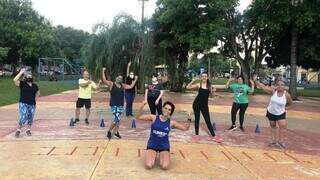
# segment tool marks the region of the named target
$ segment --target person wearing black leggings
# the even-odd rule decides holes
[[[251,79],[250,81],[251,85],[251,88],[246,84],[243,83],[244,81],[242,76],[238,76],[237,79],[237,83],[233,83],[230,85],[229,85],[231,81],[235,80],[234,78],[230,78],[227,82],[226,84],[226,88],[230,88],[233,91],[234,95],[234,99],[231,111],[231,118],[232,124],[230,128],[228,130],[232,131],[237,129],[238,128],[236,125],[236,115],[240,108],[240,112],[239,113],[240,129],[243,133],[244,132],[244,128],[243,125],[244,121],[244,117],[246,110],[247,109],[249,100],[248,99],[248,93],[253,93],[254,91],[254,83]]]
[[[156,115],[156,111],[160,116],[162,113],[162,97],[164,93],[163,89],[162,91],[162,86],[158,81],[157,75],[153,73],[152,78],[152,83],[148,85],[146,90],[145,91],[145,101],[148,102],[149,107],[151,114]]]
[[[209,131],[212,137],[211,139],[217,142],[221,142],[221,139],[216,136],[212,125],[210,120],[210,116],[208,104],[208,99],[212,92],[211,84],[208,78],[208,74],[205,72],[201,74],[201,78],[200,83],[195,83],[196,79],[194,79],[188,84],[186,88],[189,89],[198,89],[198,94],[195,99],[193,103],[193,109],[195,117],[195,133],[197,137],[199,135],[199,131],[200,113],[201,112],[203,116]]]

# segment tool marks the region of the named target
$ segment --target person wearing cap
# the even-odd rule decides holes
[[[13,80],[15,85],[20,88],[19,110],[19,118],[17,130],[16,129],[15,137],[19,137],[21,132],[21,130],[24,124],[27,124],[27,128],[26,132],[27,136],[31,136],[31,128],[36,108],[36,102],[40,95],[40,91],[37,85],[38,84],[33,83],[33,77],[31,73],[32,72],[27,72],[26,69],[22,68],[19,73],[15,76]],[[23,80],[19,80],[23,74],[24,76]]]

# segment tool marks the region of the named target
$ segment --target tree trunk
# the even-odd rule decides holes
[[[255,59],[254,70],[254,74],[258,74],[257,75],[260,73],[262,58],[258,57],[257,57],[256,61]]]
[[[178,72],[177,77],[178,75],[178,80],[176,85],[175,92],[182,92],[183,86],[184,81],[185,83],[185,74],[184,74],[186,70],[187,60],[187,56],[184,54],[180,56],[183,56],[181,57],[180,57],[178,67]]]
[[[170,91],[174,91],[175,90],[175,86],[177,82],[176,73],[176,66],[177,62],[176,62],[177,60],[174,56],[171,60],[171,58],[169,59],[167,59],[168,69],[169,81],[170,79],[169,83],[170,81]]]
[[[239,63],[241,67],[241,75],[242,75],[244,79],[244,83],[249,84],[250,74],[250,68],[249,63],[245,60],[238,60]]]
[[[297,28],[293,27],[291,33],[291,50],[290,65],[291,63],[290,72],[290,84],[289,91],[291,95],[291,97],[295,100],[297,100],[298,96],[297,95],[297,73],[296,69],[297,59],[297,36],[298,32]]]

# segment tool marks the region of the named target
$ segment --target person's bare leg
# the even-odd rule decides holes
[[[146,149],[145,161],[145,165],[146,169],[152,169],[154,166],[157,153],[156,151],[149,149],[147,151]]]
[[[110,140],[112,136],[112,131],[115,127],[116,125],[113,121],[110,125],[109,129],[107,133],[107,138]]]
[[[274,121],[269,121],[271,130],[271,143],[269,144],[276,144],[278,138],[277,137],[277,131],[276,122]]]
[[[118,122],[115,126],[114,131],[115,133],[119,131],[120,126],[120,122]]]
[[[109,131],[112,132],[112,131],[116,126],[116,124],[112,122],[109,128]]]
[[[78,119],[79,119],[80,113],[80,108],[76,108],[75,113],[75,118]]]
[[[285,148],[285,135],[287,127],[287,123],[286,119],[282,119],[284,120],[279,120],[278,122],[279,130],[278,137],[279,135],[278,139],[278,142],[281,147]]]
[[[168,151],[164,151],[160,152],[160,165],[163,170],[168,170],[170,165],[170,152]]]
[[[90,109],[86,109],[86,119],[89,119],[90,113]]]

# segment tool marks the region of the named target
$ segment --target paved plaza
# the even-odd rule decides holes
[[[92,103],[92,112],[89,125],[85,125],[82,117],[75,127],[69,127],[70,120],[74,115],[75,102],[77,97],[77,91],[69,91],[60,94],[41,97],[37,105],[37,110],[32,131],[33,135],[29,138],[23,131],[20,138],[14,138],[17,122],[17,104],[5,106],[0,108],[1,119],[0,124],[0,173],[1,179],[147,179],[284,179],[320,179],[320,99],[314,98],[304,98],[289,108],[287,113],[288,127],[286,134],[287,148],[283,149],[267,147],[270,137],[268,122],[265,117],[265,110],[270,97],[262,95],[255,95],[251,97],[245,120],[245,132],[236,131],[232,132],[225,131],[230,125],[230,111],[232,102],[231,93],[221,93],[222,97],[216,97],[209,101],[210,106],[211,120],[215,122],[217,134],[223,139],[223,143],[218,144],[209,140],[208,129],[201,118],[200,141],[193,138],[194,128],[192,122],[190,130],[185,132],[173,129],[170,133],[171,146],[171,166],[169,170],[163,171],[157,166],[151,170],[146,170],[143,163],[146,144],[150,131],[150,122],[135,121],[137,128],[131,128],[133,118],[123,117],[120,132],[122,136],[121,140],[114,138],[109,141],[106,137],[106,132],[110,123],[109,94],[104,92],[94,93]],[[195,94],[191,93],[178,94],[174,93],[165,93],[163,100],[173,101],[176,105],[176,111],[172,119],[180,121],[186,121],[186,112],[191,109]],[[139,95],[136,99],[134,105],[134,111],[141,103],[144,97]],[[103,118],[107,127],[100,127],[100,123]],[[258,124],[261,133],[254,133]],[[149,112],[146,107],[145,113]],[[84,116],[84,111],[80,114]]]

